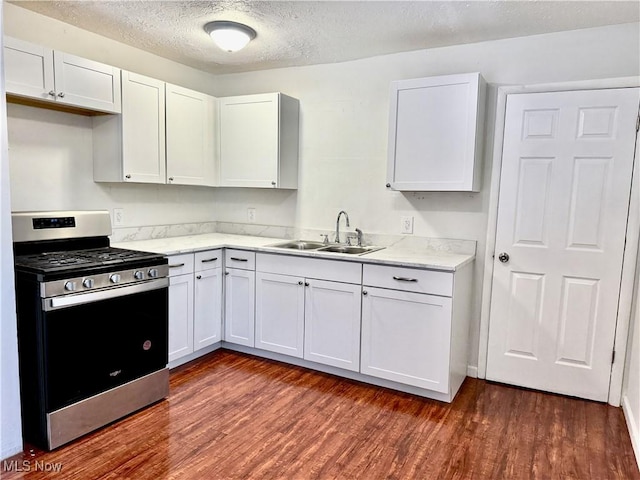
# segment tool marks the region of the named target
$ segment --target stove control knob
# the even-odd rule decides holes
[[[64,285],[64,289],[67,291],[75,291],[76,289],[76,282],[72,281],[67,281]]]
[[[134,277],[136,280],[140,280],[144,279],[144,272],[142,271],[135,271],[134,273]]]
[[[90,278],[85,278],[82,283],[85,288],[93,288],[94,286],[94,279]]]
[[[157,278],[159,274],[158,269],[154,268],[150,269],[149,268],[148,275],[151,278]]]
[[[121,278],[121,275],[119,274],[112,274],[109,278],[112,283],[116,283],[120,282]]]

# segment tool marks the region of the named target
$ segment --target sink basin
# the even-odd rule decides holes
[[[380,250],[385,247],[363,246],[334,245],[330,246],[326,246],[317,250],[320,252],[328,252],[349,254],[356,255],[361,255],[375,251]]]
[[[293,240],[283,243],[275,244],[269,246],[276,248],[281,248],[299,250],[314,250],[319,249],[327,246],[321,242],[301,240]]]

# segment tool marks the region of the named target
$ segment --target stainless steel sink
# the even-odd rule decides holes
[[[302,240],[292,240],[284,243],[269,245],[272,247],[277,248],[281,248],[299,250],[316,250],[326,246],[327,245],[321,242]]]
[[[303,240],[291,240],[286,242],[269,245],[270,247],[297,250],[311,250],[321,252],[340,253],[354,255],[361,255],[382,249],[385,247],[367,246],[354,246],[339,244],[328,245],[322,242]]]
[[[333,245],[329,246],[326,246],[317,250],[319,252],[324,252],[341,253],[355,255],[361,255],[375,251],[383,249],[385,247],[365,246],[360,246],[338,245]]]

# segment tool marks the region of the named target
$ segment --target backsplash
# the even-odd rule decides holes
[[[216,222],[206,222],[202,223],[193,223],[136,227],[112,228],[111,242],[115,243],[139,240],[146,240],[160,238],[167,238],[181,236],[203,234],[216,232]]]
[[[195,223],[122,228],[114,228],[111,238],[112,243],[173,237],[211,233],[218,233],[290,239],[320,240],[325,234],[329,234],[329,241],[334,241],[334,231],[315,229],[301,229],[292,227],[224,222]],[[369,234],[364,231],[363,244],[387,247],[399,247],[409,250],[429,250],[440,253],[476,254],[476,240],[469,240],[434,238],[409,235]]]

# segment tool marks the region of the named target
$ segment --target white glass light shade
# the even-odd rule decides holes
[[[211,37],[218,47],[229,52],[235,52],[244,48],[252,39],[256,37],[256,31],[245,25],[239,23],[228,21],[215,21],[205,24],[204,29]]]
[[[241,50],[249,43],[250,39],[249,35],[242,31],[227,28],[225,29],[215,30],[210,33],[210,35],[213,40],[220,48],[229,52],[233,52]]]

